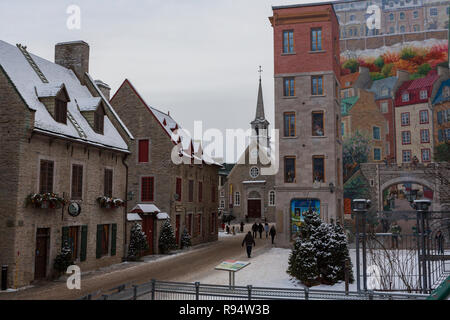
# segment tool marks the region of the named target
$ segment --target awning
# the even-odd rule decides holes
[[[158,213],[157,215],[157,219],[160,220],[166,220],[170,218],[168,214],[166,213]]]
[[[138,204],[138,205],[134,207],[131,211],[131,213],[138,213],[142,214],[149,213],[159,213],[161,212],[159,208],[156,206],[152,204]]]
[[[140,214],[134,213],[128,213],[127,216],[127,221],[142,221],[142,218],[138,215]]]

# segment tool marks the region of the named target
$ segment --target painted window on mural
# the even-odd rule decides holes
[[[403,150],[402,153],[402,158],[403,162],[410,162],[411,160],[411,151],[409,150]]]
[[[425,124],[429,122],[428,113],[428,111],[427,110],[423,110],[421,111],[420,112],[420,122],[421,124]]]
[[[270,191],[269,194],[269,206],[275,206],[275,191]]]
[[[402,113],[401,116],[401,125],[404,126],[409,126],[410,124],[410,116],[409,118],[410,114],[408,113]]]
[[[288,31],[283,31],[283,53],[293,53],[294,51],[294,32],[291,30],[286,30]]]
[[[240,196],[240,192],[235,192],[235,198],[234,205],[236,206],[240,206],[240,198],[241,200]]]
[[[324,156],[313,156],[313,182],[325,182],[325,167],[324,163],[325,161]]]
[[[321,111],[317,112],[313,112],[312,115],[312,135],[315,136],[324,136],[324,113]]]
[[[373,139],[376,140],[380,140],[381,138],[380,127],[378,127],[374,126],[373,129]]]
[[[422,157],[422,161],[425,162],[427,162],[431,160],[430,151],[430,149],[424,149],[422,150],[421,151]]]
[[[284,113],[284,136],[287,137],[294,137],[295,135],[295,113],[293,112],[286,112],[288,113]]]
[[[284,96],[289,97],[294,97],[295,95],[295,79],[293,78],[285,78],[284,81]]]
[[[315,29],[311,29],[311,50],[314,51],[318,51],[322,50],[322,29],[320,28],[313,28]]]
[[[430,138],[429,131],[428,129],[424,129],[420,131],[421,141],[421,143],[428,143],[430,142]]]
[[[410,131],[403,131],[402,134],[402,144],[411,144],[411,135]]]
[[[313,210],[315,212],[320,215],[320,200],[316,199],[295,199],[291,201],[291,236],[295,238],[298,234],[301,223],[304,221],[304,213],[309,210]]]
[[[323,95],[323,76],[313,76],[311,77],[312,89],[312,95]]]
[[[377,148],[374,148],[374,160],[377,161],[381,160],[381,149]]]
[[[285,182],[288,183],[293,183],[295,179],[296,172],[295,167],[296,160],[295,157],[285,157],[284,161],[285,169]]]

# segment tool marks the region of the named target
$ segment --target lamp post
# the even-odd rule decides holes
[[[361,275],[360,268],[360,249],[359,251],[360,233],[359,228],[362,220],[362,238],[363,260],[363,285],[364,291],[367,291],[367,277],[366,244],[366,214],[371,205],[371,201],[367,199],[354,199],[352,202],[352,209],[356,216],[356,255],[357,277],[357,291],[360,292],[361,290],[360,275]]]
[[[422,276],[422,289],[423,293],[427,293],[429,290],[428,286],[430,285],[427,276],[429,272],[429,268],[427,268],[427,247],[426,234],[428,226],[428,218],[429,208],[431,205],[431,201],[426,199],[420,200],[414,200],[413,206],[417,213],[417,228],[419,240],[421,240],[417,242],[420,243],[419,248],[419,262],[421,259],[421,268],[420,272]]]

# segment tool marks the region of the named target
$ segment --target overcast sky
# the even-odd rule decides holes
[[[20,43],[26,45],[29,51],[54,62],[54,43],[82,39],[90,44],[90,73],[96,79],[100,79],[109,84],[114,93],[126,77],[131,81],[149,104],[165,112],[170,111],[172,116],[185,128],[192,131],[194,120],[203,120],[204,129],[217,128],[221,130],[238,128],[247,129],[255,116],[258,82],[258,66],[262,65],[264,71],[262,75],[266,116],[272,126],[274,113],[273,74],[273,32],[268,17],[272,15],[271,6],[300,3],[323,2],[318,0],[103,0],[89,1],[41,0],[37,1],[11,0],[0,0],[0,38],[12,44]],[[69,30],[66,25],[69,15],[66,11],[71,4],[78,5],[81,10],[81,29]]]

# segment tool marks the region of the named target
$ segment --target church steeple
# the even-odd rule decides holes
[[[259,84],[257,102],[255,119],[251,123],[252,130],[256,131],[256,136],[259,143],[261,138],[268,139],[268,135],[269,123],[266,119],[265,116],[263,98],[262,86],[261,75],[262,70],[260,65],[259,70],[260,75],[259,80]]]

